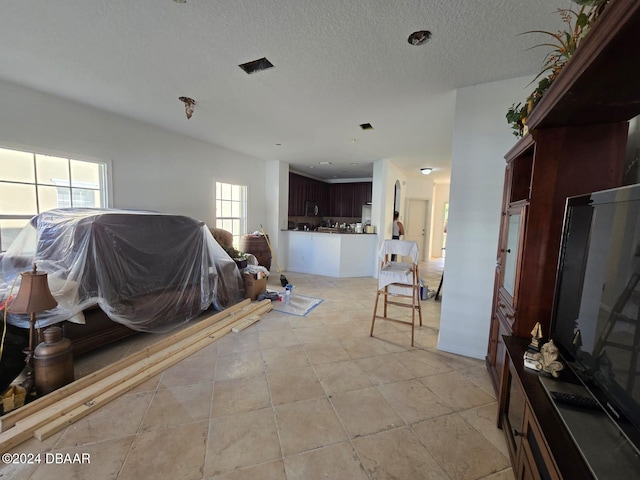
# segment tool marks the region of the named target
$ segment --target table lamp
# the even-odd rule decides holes
[[[35,262],[31,271],[21,273],[21,284],[17,295],[8,308],[8,312],[22,314],[29,314],[29,346],[23,351],[26,355],[25,362],[27,366],[27,378],[23,385],[29,393],[34,387],[33,363],[34,343],[36,316],[37,313],[53,308],[58,304],[51,293],[48,284],[46,272],[38,272]]]

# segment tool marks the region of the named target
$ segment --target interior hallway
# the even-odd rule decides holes
[[[492,386],[483,361],[436,351],[441,303],[430,299],[422,302],[424,326],[416,330],[416,347],[410,348],[410,326],[377,320],[374,339],[369,334],[377,280],[373,278],[340,279],[284,272],[295,288],[295,293],[325,299],[305,318],[274,312],[263,315],[261,321],[240,333],[231,333],[41,443],[33,438],[16,448],[14,452],[90,453],[90,465],[0,465],[0,478],[39,480],[56,478],[93,479],[267,479],[271,480],[356,479],[513,479],[503,432],[495,428],[497,408]],[[140,334],[76,360],[76,379],[157,340],[159,336]],[[421,274],[431,289],[437,289],[444,259],[421,265]],[[279,275],[271,274],[268,288],[280,290]]]

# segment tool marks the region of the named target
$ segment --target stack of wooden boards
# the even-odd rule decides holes
[[[32,437],[43,440],[114,399],[232,331],[240,331],[259,320],[259,315],[268,312],[272,309],[270,300],[253,303],[247,299],[223,311],[210,316],[123,359],[75,381],[0,418],[0,452],[6,452]]]

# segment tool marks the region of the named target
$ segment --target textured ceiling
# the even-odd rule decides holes
[[[543,39],[534,35],[518,35],[530,29],[557,30],[561,23],[555,9],[572,5],[568,0],[390,0],[189,0],[183,5],[170,0],[25,0],[0,2],[0,78],[126,116],[263,159],[290,162],[291,168],[320,178],[360,178],[372,175],[372,162],[387,157],[412,176],[423,166],[434,167],[434,179],[445,179],[449,176],[455,88],[538,73],[544,52],[539,49],[526,50]],[[247,76],[237,65],[266,56],[276,67]],[[434,34],[430,42],[418,47],[407,44],[408,34],[425,28]],[[179,96],[193,97],[197,103],[193,117],[187,121]],[[371,122],[374,130],[364,131],[358,125]],[[333,162],[329,167],[318,162]]]

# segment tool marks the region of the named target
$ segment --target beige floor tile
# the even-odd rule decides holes
[[[73,447],[52,451],[53,455],[62,455],[60,463],[41,464],[30,480],[48,480],[53,478],[64,479],[76,479],[109,480],[117,478],[120,469],[135,437],[131,436],[77,447]]]
[[[298,328],[294,328],[294,333],[300,344],[329,343],[327,342],[337,341],[337,338],[323,325],[319,326],[313,326]]]
[[[155,392],[158,388],[160,380],[162,374],[158,374],[130,390],[128,393],[130,394],[132,393]]]
[[[332,308],[326,308],[321,315],[318,315],[317,320],[318,321],[327,327],[338,327],[349,324],[362,318],[362,312],[351,312],[347,315],[339,312]]]
[[[368,478],[361,463],[358,458],[352,446],[347,443],[343,443],[301,454],[285,458],[285,467],[287,475],[287,480],[324,480],[328,479],[345,480],[365,480]]]
[[[190,358],[199,357],[203,357],[216,358],[219,346],[219,342],[214,342],[210,344],[199,350],[190,356]]]
[[[268,378],[273,406],[319,397],[324,397],[325,393],[316,374],[311,367],[304,367],[272,372],[269,372]]]
[[[256,351],[249,351],[236,353],[220,356],[217,360],[215,367],[215,380],[225,380],[245,377],[254,376],[264,371],[264,362],[260,350]]]
[[[471,383],[462,375],[456,371],[425,377],[420,380],[432,391],[455,410],[463,410],[491,403],[495,401],[493,397],[480,388]]]
[[[323,387],[328,395],[373,387],[373,384],[366,373],[353,360],[347,360],[328,364],[318,365],[314,367]]]
[[[485,364],[474,366],[465,370],[460,370],[460,373],[471,382],[477,386],[482,389],[492,397],[497,398],[494,390],[490,375],[487,369]]]
[[[302,345],[294,345],[296,346],[271,348],[262,350],[262,355],[268,371],[274,371],[305,367],[310,365],[308,358]]]
[[[213,386],[211,382],[159,390],[155,394],[138,430],[140,432],[171,427],[184,424],[205,420],[209,418]]]
[[[423,479],[432,480],[448,480],[449,477],[410,429],[404,427],[353,440],[354,446],[360,457],[365,469],[372,479],[381,480],[404,479],[419,480]]]
[[[498,408],[497,403],[492,403],[484,406],[458,412],[462,417],[482,435],[507,458],[509,457],[504,431],[497,428],[497,416]]]
[[[438,353],[417,349],[413,349],[409,351],[393,354],[394,358],[403,365],[417,377],[424,377],[453,371],[448,365],[440,360]]]
[[[205,477],[232,471],[236,469],[281,459],[281,453],[274,415],[271,407],[260,410],[213,419],[210,423],[204,472]]]
[[[160,380],[159,389],[194,384],[209,382],[213,381],[215,376],[215,358],[203,357],[187,357],[169,368],[162,373]]]
[[[291,328],[289,321],[288,315],[282,315],[278,316],[274,313],[275,314],[263,315],[261,316],[261,320],[256,324],[256,328],[259,332],[273,330],[282,329],[286,329]]]
[[[407,424],[451,413],[452,409],[422,383],[416,379],[379,386],[378,388],[384,397]]]
[[[422,302],[424,327],[416,328],[414,349],[410,347],[410,326],[378,321],[374,338],[369,337],[376,285],[375,278],[344,279],[300,274],[289,274],[298,294],[325,299],[323,303],[304,318],[273,311],[263,315],[257,324],[237,334],[229,334],[43,442],[30,439],[12,451],[33,452],[42,451],[91,452],[93,466],[100,465],[100,473],[90,472],[92,478],[114,478],[121,467],[120,480],[147,478],[241,479],[290,480],[295,479],[468,478],[487,480],[513,480],[502,430],[495,428],[496,407],[493,389],[484,362],[436,350],[441,303],[432,299]],[[139,334],[76,359],[76,377],[83,376],[158,341],[170,334]],[[83,468],[49,469],[10,465],[0,467],[0,479],[88,478]],[[421,275],[432,289],[437,288],[444,261],[421,265]],[[281,291],[278,275],[271,275],[269,287]],[[410,310],[398,309],[399,318],[409,318]]]
[[[478,480],[514,480],[515,478],[512,468],[508,468],[504,470],[487,476],[480,479]]]
[[[423,328],[419,329],[415,332],[414,347],[419,348],[424,348],[434,350],[436,350],[439,334],[439,329],[428,326],[424,326]]]
[[[117,480],[137,480],[145,478],[179,478],[183,480],[198,480],[202,478],[205,455],[205,451],[209,422],[203,421],[160,430],[155,430],[137,435],[135,439],[119,476]]]
[[[110,402],[69,426],[55,448],[75,447],[103,440],[127,437],[136,433],[148,407],[153,397],[153,392],[145,392],[141,393],[130,394],[119,397]]]
[[[357,437],[375,433],[404,425],[404,422],[382,395],[375,387],[332,395],[331,400],[339,417],[352,439]]]
[[[396,345],[400,347],[408,349],[411,348],[411,334],[410,327],[405,329],[404,331],[396,330],[392,332],[384,333],[379,333],[377,326],[374,335],[375,337],[388,342]],[[414,346],[415,348],[415,341]]]
[[[291,328],[283,329],[264,331],[259,331],[259,343],[262,349],[291,346],[298,345],[299,343],[297,338]]]
[[[481,435],[461,416],[457,414],[452,414],[423,421],[412,425],[413,430],[438,462],[451,478],[455,480],[474,480],[503,470],[509,467],[509,461]]]
[[[379,385],[417,378],[415,373],[409,369],[402,363],[398,359],[395,354],[384,355],[359,359],[355,360],[356,364],[367,374],[374,385]]]
[[[284,464],[282,460],[279,460],[236,470],[226,473],[204,478],[204,480],[253,480],[287,480],[285,472]]]
[[[28,454],[32,455],[41,454],[41,458],[46,452],[51,452],[53,448],[58,442],[63,435],[63,432],[59,432],[44,440],[40,441],[32,437],[16,447],[10,450],[9,453],[14,454]],[[0,479],[7,480],[26,480],[30,478],[34,472],[40,465],[37,463],[30,463],[20,462],[20,457],[15,458],[15,462],[8,463],[0,462]]]
[[[260,349],[260,344],[258,336],[258,332],[257,328],[252,330],[248,329],[244,331],[242,335],[234,335],[228,334],[224,336],[217,341],[218,345],[218,357],[225,355],[242,352],[251,351],[256,351]]]
[[[406,348],[390,342],[374,337],[372,337],[368,336],[349,337],[341,338],[340,341],[345,349],[353,359],[356,359],[388,354],[406,350]]]
[[[334,335],[334,337],[340,340],[351,337],[369,337],[370,333],[370,324],[362,322],[349,321],[343,323],[327,325],[327,329]]]
[[[255,376],[229,380],[218,381],[214,383],[213,398],[211,405],[211,417],[218,417],[226,415],[248,412],[264,408],[271,405],[269,389],[266,375],[263,373]]]
[[[304,350],[308,358],[312,365],[321,365],[340,361],[349,360],[351,358],[339,341],[332,341],[321,343],[311,343],[304,345]]]
[[[276,417],[283,457],[315,449],[336,443],[348,441],[348,437],[327,398],[318,398],[286,404],[276,407]]]

